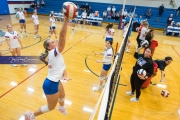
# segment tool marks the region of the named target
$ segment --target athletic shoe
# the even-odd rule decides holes
[[[25,67],[28,65],[26,64],[20,64]]]
[[[13,67],[17,67],[17,64],[12,64]]]
[[[27,33],[25,33],[25,36],[28,37],[30,35]]]
[[[38,37],[34,36],[34,40],[35,39]]]
[[[64,106],[58,106],[57,110],[61,112],[62,114],[66,115],[67,114],[66,109],[66,107]]]
[[[131,51],[128,49],[124,50],[128,53]]]
[[[140,99],[133,97],[135,98],[131,98],[130,101],[134,102],[138,102],[139,100]]]
[[[28,111],[27,111],[24,116],[25,116],[25,120],[35,120],[35,118],[32,112]]]
[[[127,95],[133,96],[135,94],[131,92],[126,92]]]
[[[38,38],[41,36],[37,35],[35,36]]]
[[[102,88],[100,85],[99,87],[95,87],[94,90],[94,92],[97,92],[103,89]]]

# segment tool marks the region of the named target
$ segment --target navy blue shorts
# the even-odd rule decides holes
[[[70,21],[73,23],[75,23],[75,20]]]
[[[54,26],[50,27],[50,30],[55,30],[56,28],[57,27]]]
[[[26,20],[23,19],[19,20],[19,23],[25,23],[25,21]]]
[[[54,82],[50,80],[47,78],[46,78],[43,84],[43,88],[45,95],[49,95],[54,94],[58,92],[58,88],[60,80],[59,82]]]
[[[110,38],[106,37],[106,41],[111,41],[109,40],[113,41],[113,38]]]
[[[110,69],[111,65],[112,64],[103,64],[103,68],[106,72],[107,71]]]

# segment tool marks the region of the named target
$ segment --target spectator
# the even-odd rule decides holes
[[[79,8],[80,9],[78,4],[76,4],[77,8],[78,13],[79,12]]]
[[[168,26],[175,27],[175,24],[173,20],[170,24],[171,25],[168,25],[166,29],[168,30]],[[168,32],[167,30],[166,35],[170,35],[170,36],[174,33],[172,32]]]
[[[92,9],[90,5],[89,8],[87,10],[87,16],[91,15],[89,14],[92,13]]]
[[[94,17],[94,15],[95,14],[91,13],[89,15],[90,18]]]
[[[123,16],[125,17],[128,13],[126,9],[124,9],[124,13]]]
[[[134,15],[133,22],[133,26],[132,31],[137,32],[136,29],[138,26],[138,19],[137,15]]]
[[[159,8],[159,16],[161,16],[164,11],[164,4],[162,4]]]
[[[34,2],[32,2],[30,7],[32,8],[36,7],[35,6]]]
[[[86,3],[85,8],[87,11],[89,8],[89,7],[88,3]]]
[[[111,16],[111,19],[115,20],[116,15],[114,11]]]
[[[125,17],[126,22],[129,22],[130,21],[130,17],[128,13]]]
[[[111,8],[110,5],[107,9],[107,12],[111,12]]]
[[[146,14],[145,13],[146,18],[150,18],[150,17],[152,14],[151,7]]]
[[[138,20],[138,26],[136,27],[140,27],[141,24],[143,20],[142,16],[140,16]]]
[[[115,5],[114,7],[113,5],[112,12],[114,12],[115,14],[116,10]]]
[[[134,10],[134,8],[132,6],[129,11],[130,12],[132,13]]]
[[[99,11],[95,11],[94,16],[95,17],[99,17]]]
[[[116,12],[115,19],[115,20],[119,20],[120,16],[118,12]]]
[[[176,12],[176,16],[178,16],[180,11],[180,5]]]
[[[133,10],[132,7],[128,14],[131,16],[133,15]]]
[[[84,11],[85,7],[85,5],[83,3],[80,8],[81,11]]]
[[[41,6],[40,5],[40,1],[38,0],[37,1],[37,7]]]
[[[164,33],[169,25],[170,25],[173,20],[173,14],[171,14],[170,17],[168,17],[165,28],[163,32]]]
[[[131,11],[127,14],[129,14],[129,16],[133,16],[133,11]]]
[[[119,15],[122,15],[122,8],[119,12]]]
[[[41,1],[41,6],[44,7],[45,5],[45,4],[44,0]]]
[[[111,19],[112,14],[110,13],[112,12],[108,11],[108,16],[106,17]]]
[[[107,17],[107,11],[105,9],[103,13],[103,18],[106,19]]]

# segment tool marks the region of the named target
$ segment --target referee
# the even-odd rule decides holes
[[[164,60],[154,60],[154,61],[158,66],[158,67],[161,71],[161,78],[160,82],[165,82],[165,78],[164,80],[165,76],[165,72],[164,71],[166,66],[170,64],[173,60],[172,57],[168,56],[167,57],[166,56]],[[153,77],[156,76],[157,73],[155,73],[154,72]]]

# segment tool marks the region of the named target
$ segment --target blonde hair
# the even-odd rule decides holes
[[[9,26],[13,26],[11,24],[7,24],[6,27],[8,28]]]

